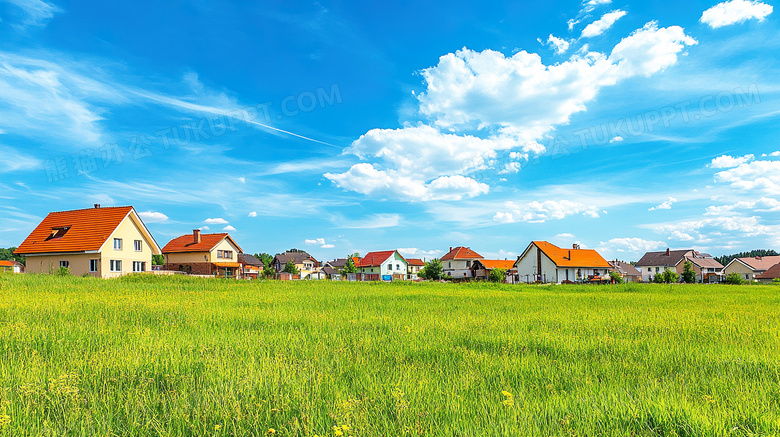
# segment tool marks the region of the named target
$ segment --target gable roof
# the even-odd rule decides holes
[[[425,266],[425,262],[421,259],[417,259],[410,258],[406,259],[408,265],[411,266]]]
[[[340,275],[340,271],[330,265],[327,265],[320,270],[330,277],[336,275]]]
[[[460,247],[451,248],[449,252],[443,256],[440,260],[443,261],[449,260],[468,259],[482,259],[483,257],[474,251],[467,247],[458,246]]]
[[[274,263],[278,260],[280,264],[285,264],[289,261],[292,260],[294,264],[302,264],[304,260],[309,259],[317,263],[318,261],[305,251],[286,251],[285,253],[279,254],[274,257]]]
[[[700,268],[709,268],[722,269],[724,266],[720,263],[712,258],[707,258],[699,256],[685,256],[683,260],[689,261],[693,264],[697,265]]]
[[[773,266],[780,262],[780,256],[765,256],[763,257],[750,257],[736,258],[729,263],[729,265],[734,262],[739,262],[743,264],[749,268],[755,271],[765,271],[769,269]]]
[[[641,276],[640,272],[636,268],[635,266],[629,263],[626,263],[622,261],[608,261],[611,266],[618,271],[628,276]]]
[[[13,267],[21,264],[18,263],[14,261],[6,260],[0,260],[0,267]]]
[[[650,252],[645,253],[636,264],[638,266],[664,266],[669,267],[676,266],[686,255],[690,255],[694,253],[693,249],[679,250],[671,250],[667,249],[666,251]]]
[[[481,259],[476,261],[475,260],[475,264],[480,264],[486,269],[496,269],[496,268],[508,270],[512,269],[516,260],[493,260]]]
[[[212,234],[201,234],[201,239],[200,243],[195,243],[193,234],[186,234],[169,241],[162,250],[163,253],[177,253],[200,252],[208,252],[218,245],[222,240],[227,239],[236,247],[239,252],[243,252],[239,245],[230,237],[228,233],[216,233]]]
[[[250,254],[239,253],[237,258],[239,263],[241,263],[252,266],[260,267],[264,267],[263,262],[254,256]]]
[[[159,253],[159,247],[153,237],[131,205],[121,207],[97,207],[93,208],[49,213],[13,253],[22,254],[63,253],[98,252],[104,244],[126,217],[130,216],[141,229],[142,234],[150,240],[153,253]]]
[[[356,267],[368,267],[379,266],[389,258],[393,256],[398,251],[394,250],[384,251],[370,252],[367,254],[356,263]],[[399,257],[406,262],[405,258],[399,254]]]
[[[778,263],[768,269],[763,273],[760,275],[756,276],[757,279],[771,279],[780,278],[780,263]]]
[[[591,249],[564,249],[545,241],[533,241],[518,259],[518,261],[527,254],[531,246],[534,245],[540,249],[557,267],[581,267],[604,268],[611,268],[610,264],[596,251]]]

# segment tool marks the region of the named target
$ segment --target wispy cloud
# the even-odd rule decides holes
[[[41,26],[46,25],[51,18],[57,13],[62,12],[62,9],[53,4],[47,3],[41,0],[4,0],[8,3],[16,7],[19,13],[16,20],[9,20],[5,17],[5,21],[11,21],[11,25],[18,30],[23,30],[29,27]]]

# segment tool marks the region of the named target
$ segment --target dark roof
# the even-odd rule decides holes
[[[344,259],[337,259],[327,262],[326,264],[336,268],[341,268],[345,267],[347,263],[347,258],[342,258]]]
[[[659,266],[672,267],[677,265],[681,259],[687,255],[694,253],[693,249],[687,249],[685,250],[670,250],[655,252],[648,252],[637,262],[636,266]]]
[[[330,277],[334,275],[340,275],[340,271],[334,268],[329,265],[327,265],[321,269],[326,275]]]
[[[712,258],[705,257],[699,256],[686,256],[685,260],[690,262],[696,265],[700,268],[709,268],[722,269],[724,266],[720,263]]]
[[[275,256],[274,262],[278,261],[281,264],[285,264],[289,261],[292,260],[294,264],[302,264],[305,259],[310,259],[316,263],[318,261],[305,251],[288,251],[286,252]]]
[[[624,274],[628,276],[639,276],[641,275],[634,265],[620,261],[609,261],[609,264],[620,273]]]
[[[757,279],[771,279],[780,278],[780,263],[778,263],[773,266],[760,275],[756,276]]]
[[[463,247],[459,247],[451,248],[449,252],[443,256],[442,255],[441,261],[449,260],[466,259],[479,259],[484,258],[474,251],[467,247]]]
[[[262,267],[264,266],[263,262],[254,256],[252,255],[242,253],[238,255],[238,262],[241,263],[254,266]]]

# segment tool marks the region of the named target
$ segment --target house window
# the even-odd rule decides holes
[[[472,267],[471,266],[472,261],[471,260],[467,260],[466,262],[466,266],[468,267]]]
[[[397,264],[396,266],[396,270],[401,270],[401,268],[400,264]]]
[[[98,270],[98,260],[96,259],[91,259],[89,262],[89,271],[93,273],[97,272]]]
[[[110,260],[110,271],[113,272],[121,272],[122,270],[122,261],[120,260]]]
[[[69,266],[69,261],[60,261],[59,266],[60,264],[60,268],[68,268]]]
[[[142,244],[141,240],[134,240],[134,251],[139,252],[143,251],[142,250]]]
[[[749,274],[745,274],[745,279],[748,280],[749,280]]]
[[[657,274],[660,270],[660,267],[655,267],[655,271]]]
[[[122,250],[122,239],[118,238],[114,238],[113,243],[114,249],[117,250]]]
[[[145,266],[146,263],[145,262],[137,261],[133,261],[133,272],[142,272],[146,271]]]
[[[393,270],[393,266],[392,264],[388,264],[388,271],[392,271]]]
[[[224,251],[224,258],[228,259],[232,259],[233,257],[233,251]]]
[[[451,262],[448,262],[448,268],[451,268],[452,264]]]

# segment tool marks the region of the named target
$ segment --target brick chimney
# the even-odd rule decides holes
[[[193,232],[193,243],[196,244],[201,243],[201,233],[200,229],[194,229]]]
[[[671,255],[670,250],[668,247],[666,250],[666,256],[670,256]]]
[[[449,249],[450,253],[452,251],[452,247],[450,245]]]
[[[94,208],[97,209],[98,209],[102,206],[101,205],[96,203],[95,205],[94,203]]]

